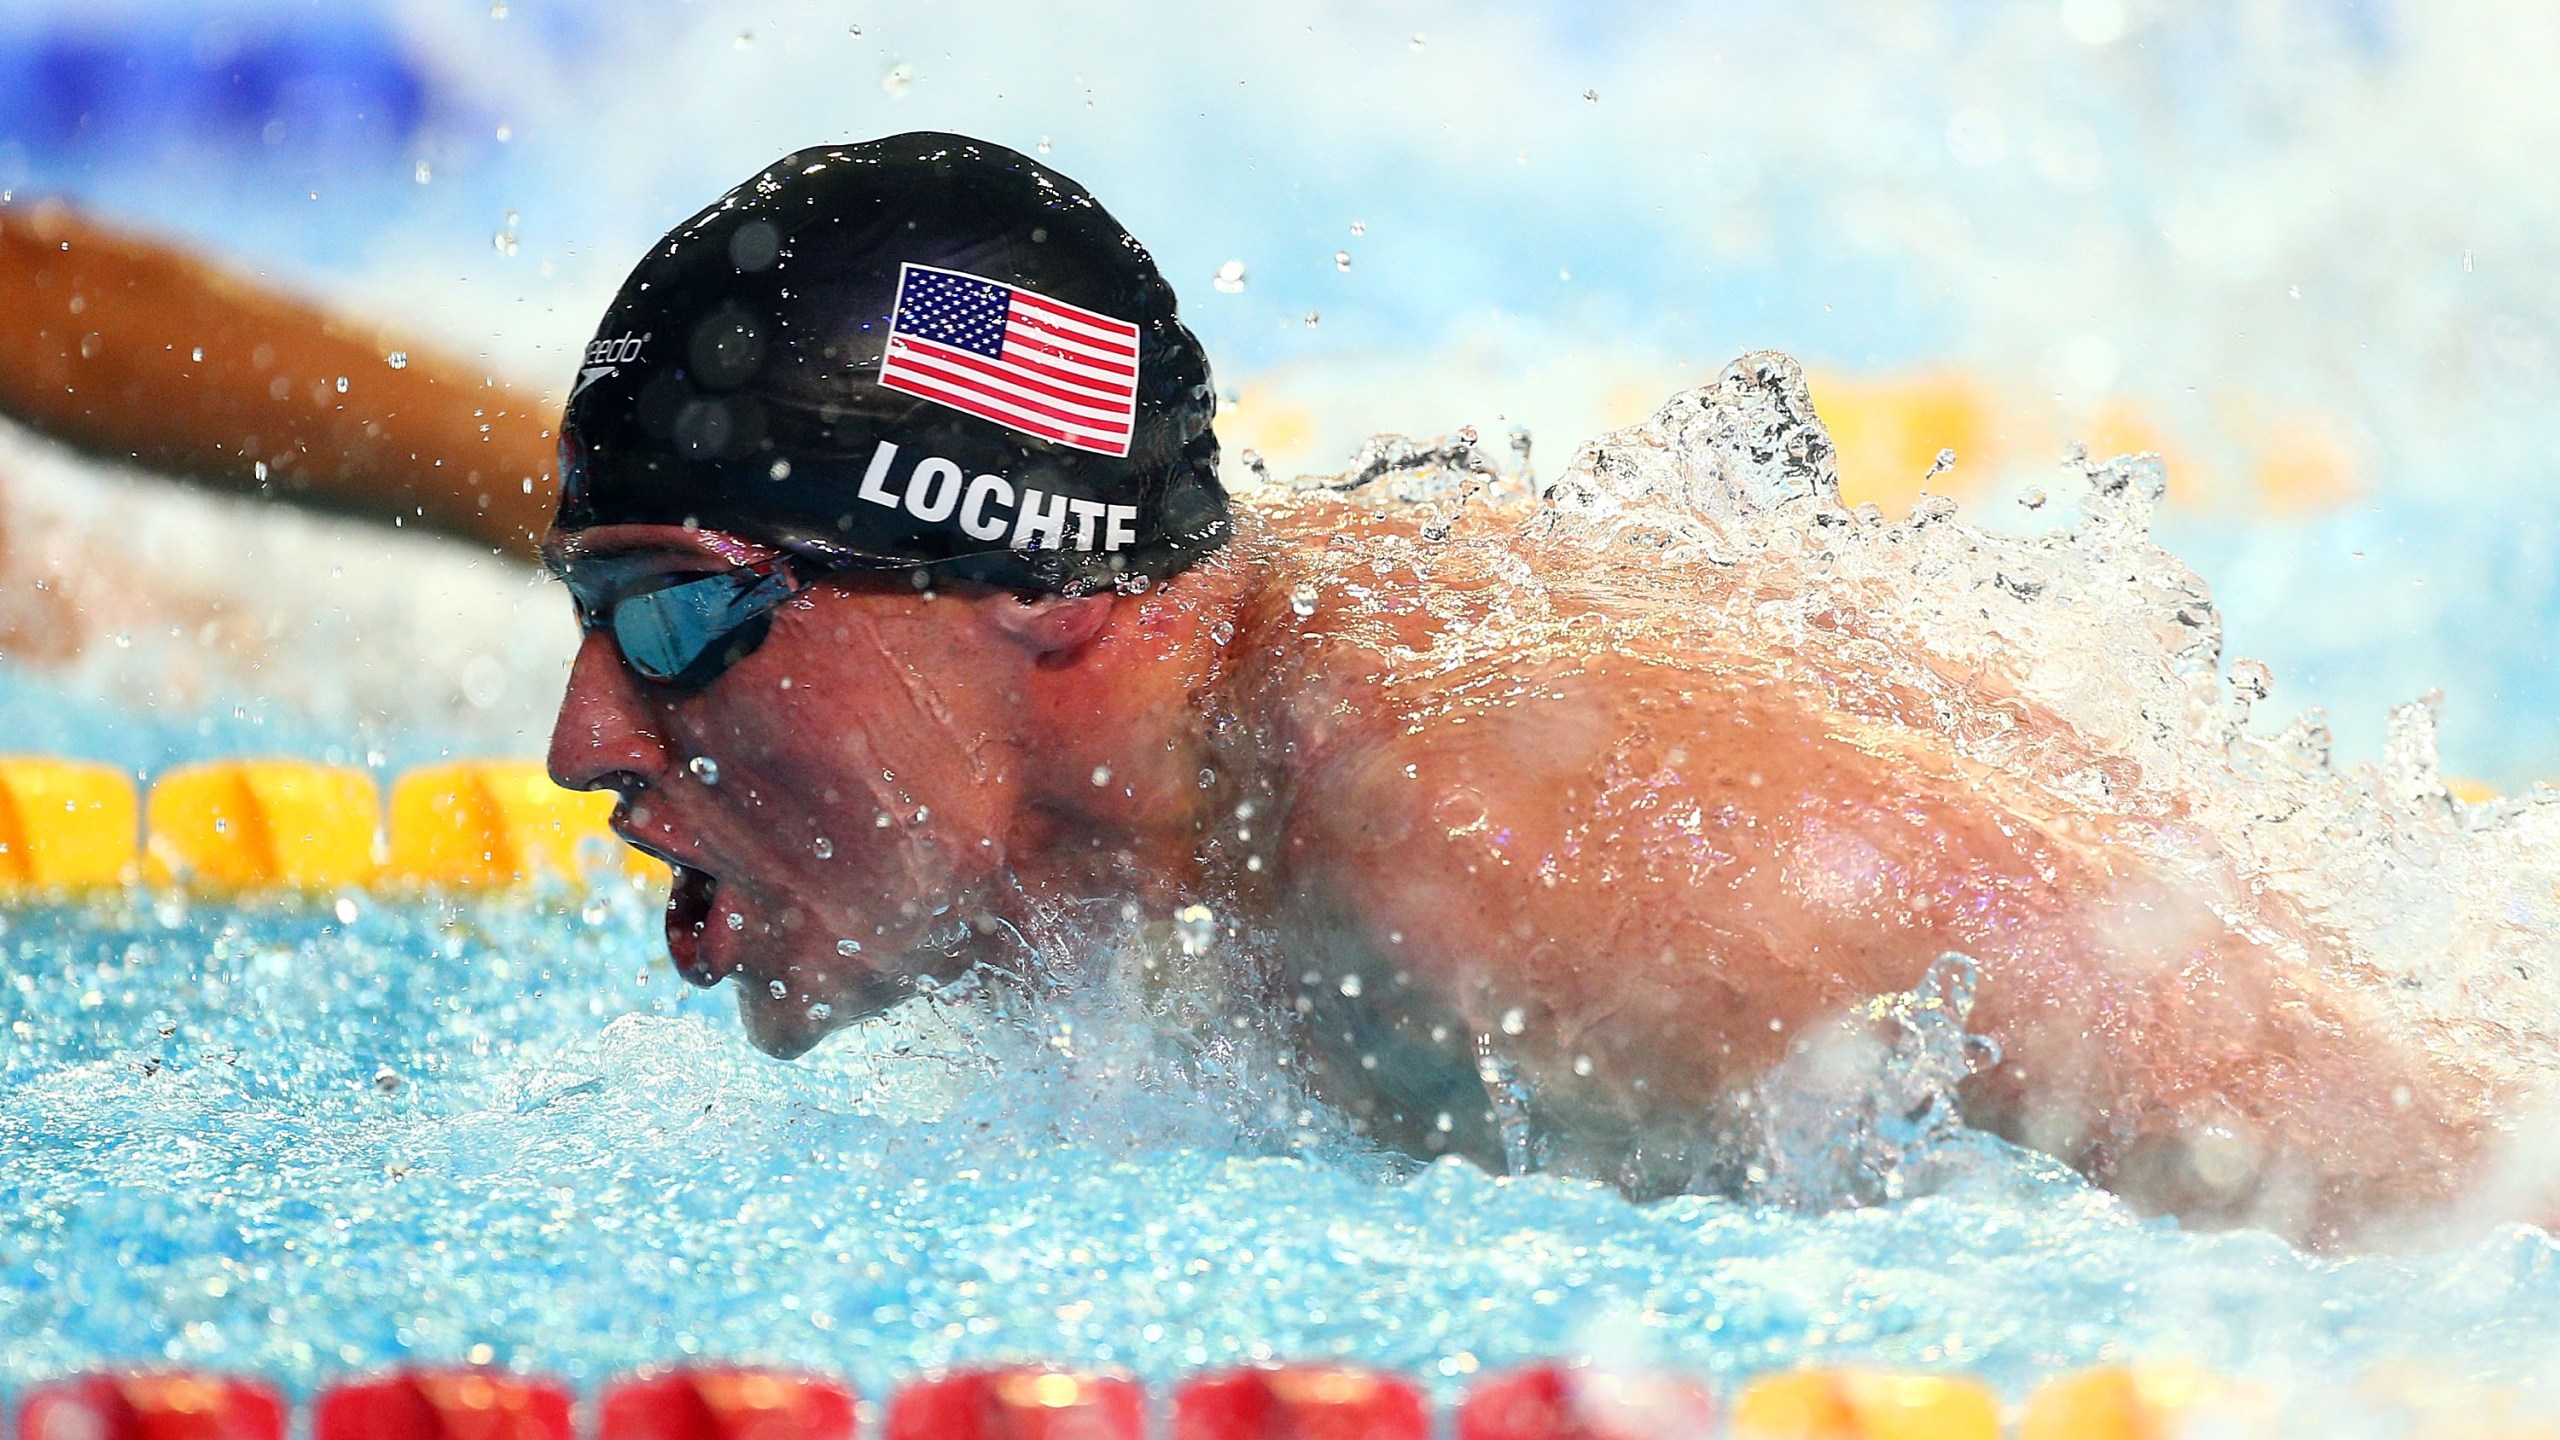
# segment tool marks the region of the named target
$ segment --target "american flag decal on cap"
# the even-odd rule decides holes
[[[1100,454],[1125,457],[1130,447],[1135,411],[1139,333],[1137,325],[978,276],[912,263],[903,265],[890,331],[878,378],[882,385],[1039,437]]]

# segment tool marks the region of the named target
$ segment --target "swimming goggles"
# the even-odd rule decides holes
[[[769,560],[706,574],[681,572],[641,575],[624,584],[615,583],[610,563],[581,565],[581,574],[569,582],[584,630],[611,629],[626,666],[645,679],[687,690],[701,690],[755,650],[769,634],[772,611],[803,588],[781,560]],[[591,575],[604,570],[600,584]]]

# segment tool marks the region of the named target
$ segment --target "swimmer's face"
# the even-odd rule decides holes
[[[613,826],[627,841],[677,867],[665,921],[669,951],[680,973],[698,986],[736,979],[743,1022],[759,1047],[786,1058],[806,1050],[831,1029],[899,1001],[925,976],[950,979],[976,960],[1004,956],[1005,837],[1018,787],[1011,783],[1008,663],[1018,651],[985,617],[990,608],[1018,603],[1003,593],[923,593],[904,580],[821,576],[778,608],[763,642],[699,690],[650,681],[626,666],[609,627],[588,630],[574,663],[549,751],[552,777],[571,789],[610,789],[622,797]],[[775,551],[714,532],[618,525],[551,537],[548,558],[590,611],[666,577],[707,574],[775,558]]]

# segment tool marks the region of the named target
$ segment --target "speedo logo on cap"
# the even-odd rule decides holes
[[[572,398],[596,381],[617,373],[620,365],[636,362],[643,347],[652,335],[627,333],[618,337],[598,337],[583,352],[579,378],[571,393]]]
[[[1137,507],[1047,493],[1035,487],[1017,488],[1004,477],[984,473],[970,479],[959,464],[936,455],[919,458],[896,489],[889,482],[898,461],[899,445],[885,440],[878,442],[858,493],[860,500],[936,524],[955,523],[963,533],[978,541],[1001,541],[1012,550],[1119,551],[1136,541]]]
[[[902,265],[898,294],[878,379],[884,387],[1073,448],[1118,457],[1130,452],[1139,368],[1137,325],[968,273],[909,263]]]

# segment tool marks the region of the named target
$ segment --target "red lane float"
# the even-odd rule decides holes
[[[1416,1385],[1398,1376],[1347,1366],[1300,1365],[1251,1368],[1191,1380],[1175,1391],[1171,1440],[1429,1440],[1431,1430],[1427,1404]]]
[[[829,1378],[792,1372],[730,1367],[711,1367],[622,1380],[607,1389],[600,1400],[596,1440],[852,1440],[856,1426],[856,1395],[848,1385]]]
[[[314,1403],[311,1440],[572,1440],[572,1393],[559,1383],[479,1369],[406,1371],[383,1379],[333,1386],[321,1392]]]
[[[38,1387],[22,1396],[17,1418],[17,1440],[284,1440],[288,1411],[281,1394],[266,1385],[232,1377],[164,1372],[86,1376]]]
[[[913,1383],[897,1393],[889,1408],[883,1440],[1145,1440],[1144,1392],[1131,1378],[1031,1367],[964,1371],[940,1380]]]
[[[1538,1365],[1490,1377],[1475,1386],[1458,1413],[1456,1440],[1704,1440],[1713,1433],[1715,1410],[1707,1388],[1675,1374],[1618,1372],[1588,1366]]]

